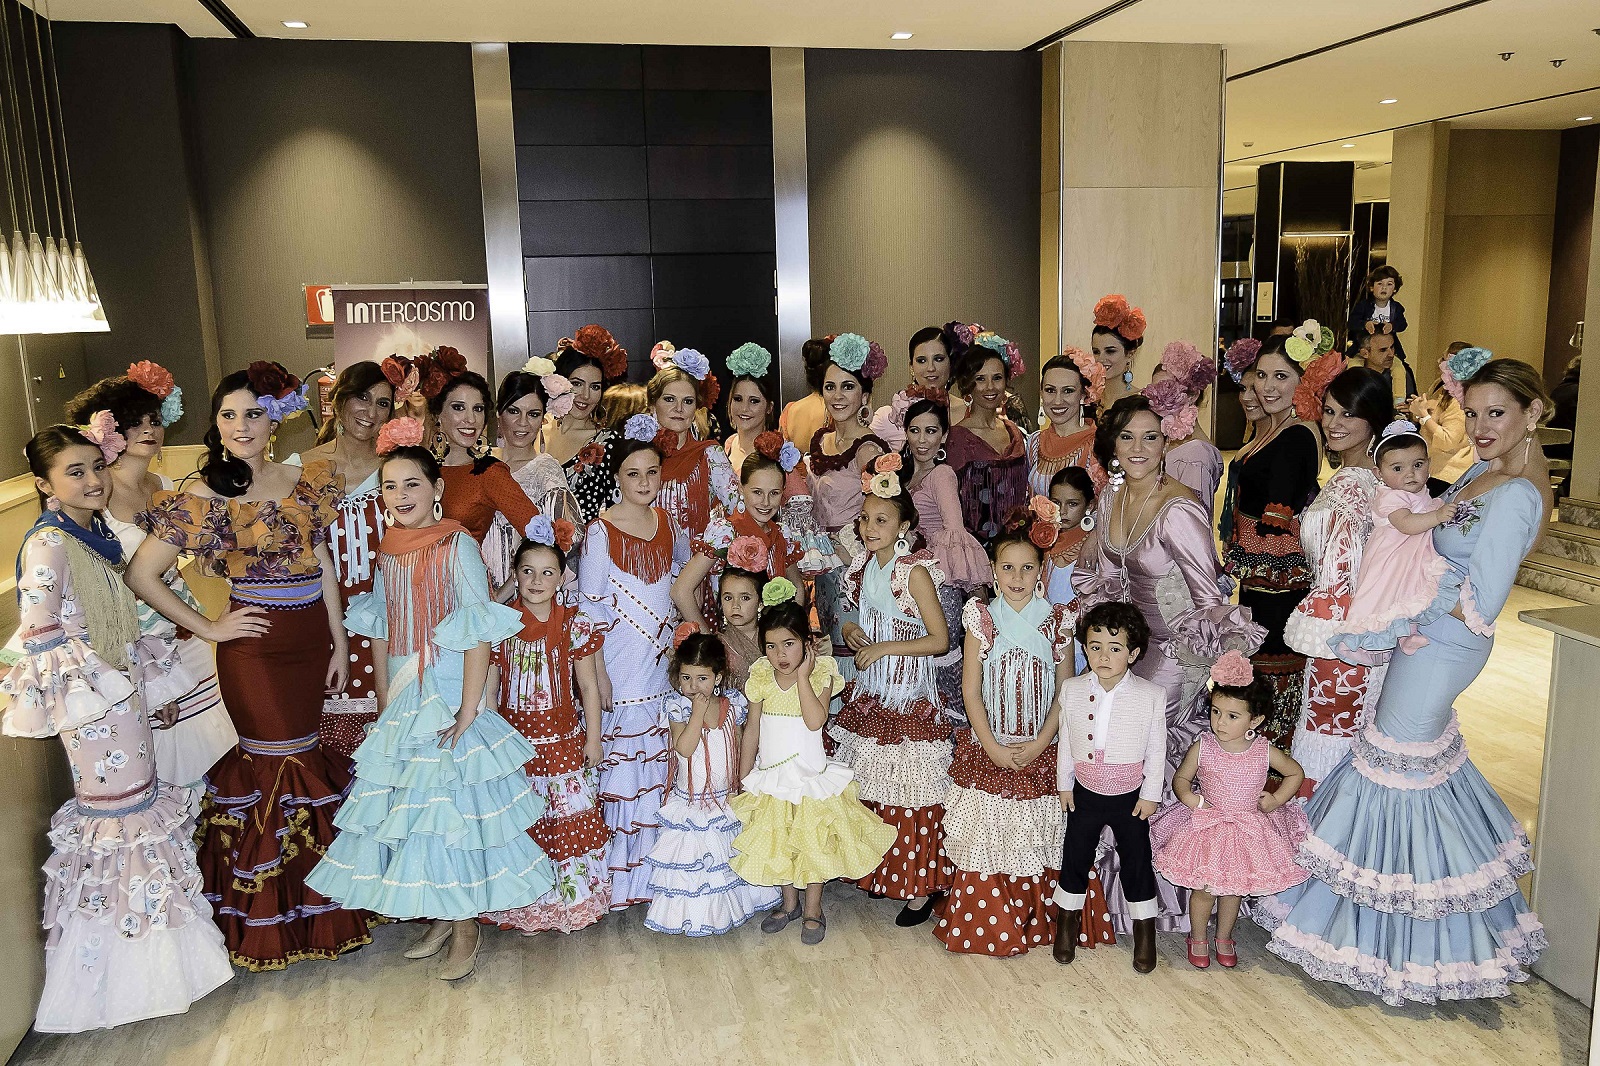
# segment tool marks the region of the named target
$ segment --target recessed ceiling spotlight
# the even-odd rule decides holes
[[[1387,105],[1394,104],[1399,101],[1395,98],[1386,98],[1386,99],[1379,100],[1380,104]]]
[[[296,20],[288,20],[281,23],[285,28],[292,29],[304,29],[308,28],[308,24],[304,21]]]
[[[1581,122],[1585,122],[1592,121],[1594,116],[1590,115],[1586,115],[1582,116],[1578,116],[1575,121]]]
[[[1348,142],[1341,145],[1342,148],[1349,149],[1357,146],[1352,142]]]
[[[912,32],[902,31],[891,33],[891,40],[909,40],[914,36]]]
[[[1502,61],[1509,61],[1516,53],[1509,51],[1498,53]]]

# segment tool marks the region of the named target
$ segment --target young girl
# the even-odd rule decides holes
[[[1345,660],[1370,666],[1385,661],[1397,644],[1407,655],[1421,648],[1412,619],[1432,603],[1448,565],[1434,547],[1432,530],[1456,520],[1461,505],[1428,495],[1429,460],[1426,443],[1410,421],[1394,421],[1387,426],[1375,450],[1379,485],[1373,504],[1373,528],[1366,544],[1347,622],[1332,647]]]
[[[485,919],[529,935],[547,930],[571,932],[599,921],[609,911],[612,892],[606,854],[611,836],[597,805],[602,725],[598,664],[606,627],[581,609],[556,601],[576,533],[566,522],[554,522],[547,530],[536,520],[535,537],[523,541],[513,562],[522,626],[520,632],[495,645],[487,689],[496,695],[498,712],[533,744],[535,754],[525,767],[536,793],[545,801],[544,813],[528,832],[555,865],[555,883],[545,895],[526,907],[484,914]],[[582,699],[581,714],[572,696],[575,689]]]
[[[472,973],[480,943],[479,914],[529,905],[553,884],[549,861],[527,832],[544,810],[522,768],[535,751],[499,714],[482,707],[491,648],[520,627],[519,613],[491,600],[482,556],[463,525],[441,517],[444,482],[438,463],[423,447],[422,423],[403,417],[386,425],[380,435],[382,495],[389,518],[372,591],[352,600],[345,622],[351,631],[372,638],[380,717],[354,755],[356,778],[335,822],[339,834],[305,883],[343,904],[399,919],[432,918],[432,926],[404,953],[408,959],[428,958],[451,944],[440,979],[456,981]]]
[[[728,657],[719,637],[698,632],[691,622],[682,624],[677,632],[671,671],[677,691],[667,697],[666,708],[674,755],[671,794],[660,810],[661,833],[646,859],[652,896],[644,924],[653,931],[697,937],[725,933],[780,902],[780,892],[774,887],[752,887],[731,871],[732,843],[742,828],[728,801],[738,791],[741,754],[740,731],[746,720],[747,704],[744,694],[726,687]]]
[[[942,805],[950,785],[951,725],[940,710],[932,657],[947,651],[949,637],[936,590],[945,577],[930,552],[912,551],[908,538],[917,521],[917,510],[899,480],[900,457],[891,453],[876,460],[862,476],[866,500],[858,529],[864,549],[843,577],[843,605],[859,612],[860,622],[845,623],[843,637],[854,651],[858,674],[843,694],[842,709],[827,732],[837,754],[862,784],[862,796],[898,833],[893,853],[858,885],[871,893],[907,901],[896,920],[903,928],[921,924],[931,917],[934,897],[948,888],[954,871],[942,849]]]
[[[749,704],[741,757],[742,792],[730,802],[744,829],[733,841],[732,870],[751,885],[782,886],[781,910],[771,911],[761,924],[763,933],[776,933],[802,917],[802,942],[811,946],[824,940],[826,923],[822,910],[823,883],[836,878],[858,879],[874,869],[893,844],[897,834],[859,801],[856,783],[848,767],[825,756],[822,731],[828,716],[828,704],[844,685],[831,656],[816,656],[808,613],[794,601],[794,588],[781,578],[767,584],[759,626],[765,656],[752,665],[746,692]]]
[[[965,607],[964,683],[971,727],[958,733],[943,821],[944,848],[957,870],[934,932],[950,951],[1006,957],[1024,953],[1033,945],[1052,943],[1055,935],[1054,898],[1062,841],[1062,814],[1056,783],[1057,684],[1073,673],[1073,612],[1038,595],[1043,559],[1058,534],[1054,504],[1036,497],[1029,512],[1014,519],[991,546],[999,595],[988,604],[974,596]]]
[[[778,519],[784,503],[785,478],[801,462],[798,450],[773,431],[758,435],[740,470],[740,498],[731,510],[714,512],[705,529],[693,536],[693,555],[673,584],[673,600],[684,619],[695,624],[703,633],[711,630],[707,617],[716,605],[715,578],[726,566],[763,572],[768,578],[785,577],[798,586],[801,579],[799,567],[802,551]]]
[[[730,567],[722,573],[719,591],[719,603],[721,618],[721,634],[728,656],[728,687],[743,691],[752,665],[762,655],[758,625],[762,593],[769,579],[765,572]]]
[[[7,737],[60,737],[70,766],[74,795],[52,817],[43,919],[47,935],[43,993],[33,1027],[44,1033],[80,1032],[181,1012],[232,977],[228,956],[203,893],[192,839],[195,826],[190,790],[158,780],[151,729],[141,688],[171,667],[172,642],[141,641],[135,598],[121,580],[122,548],[101,517],[111,492],[102,446],[71,426],[53,426],[38,433],[24,449],[45,509],[24,539],[15,567],[21,625],[4,659],[12,666],[0,685],[9,698],[2,727]]]
[[[1271,708],[1271,690],[1255,677],[1248,659],[1235,650],[1220,657],[1211,669],[1210,732],[1189,748],[1173,779],[1177,800],[1150,821],[1155,868],[1173,883],[1190,888],[1190,933],[1186,939],[1189,962],[1198,969],[1210,966],[1210,947],[1206,930],[1216,907],[1216,960],[1227,969],[1238,965],[1232,934],[1243,896],[1271,895],[1306,881],[1308,873],[1295,864],[1295,852],[1310,830],[1301,804],[1291,803],[1304,776],[1299,763],[1258,733]],[[1269,769],[1282,777],[1276,788],[1267,791]]]
[[[623,439],[612,451],[613,470],[620,488],[620,501],[604,511],[587,532],[579,572],[579,587],[589,611],[612,626],[605,641],[600,682],[602,708],[600,794],[605,820],[612,833],[608,862],[612,885],[611,909],[619,910],[650,899],[644,860],[656,842],[670,759],[663,707],[671,689],[667,673],[674,620],[670,592],[674,575],[689,556],[688,538],[666,511],[654,505],[661,483],[661,454],[654,442],[658,429],[652,417],[641,414],[630,420]]]
[[[1090,472],[1082,466],[1069,466],[1060,470],[1050,479],[1047,496],[1059,511],[1059,534],[1047,555],[1044,574],[1046,597],[1053,605],[1070,605],[1078,598],[1072,586],[1072,578],[1080,552],[1088,535],[1094,528],[1093,508],[1097,494]]]

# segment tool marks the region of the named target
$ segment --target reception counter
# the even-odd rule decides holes
[[[1531,904],[1545,926],[1550,945],[1533,969],[1538,975],[1572,997],[1593,1008],[1597,992],[1597,960],[1600,956],[1600,783],[1600,639],[1600,604],[1521,612],[1521,621],[1555,634],[1535,848]],[[1600,1050],[1600,1039],[1593,1039],[1591,1046]]]

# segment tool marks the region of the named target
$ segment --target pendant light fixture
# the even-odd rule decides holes
[[[49,18],[13,0],[0,0],[0,72],[3,76],[3,96],[0,100],[0,163],[4,168],[11,233],[8,243],[0,235],[0,334],[38,334],[102,332],[109,328],[79,237],[66,145],[52,28]]]

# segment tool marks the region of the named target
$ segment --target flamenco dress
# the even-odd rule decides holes
[[[940,705],[958,727],[966,724],[962,687],[963,627],[963,608],[970,595],[989,586],[993,580],[992,565],[981,544],[964,526],[957,476],[947,464],[936,463],[910,492],[919,517],[918,531],[945,576],[945,582],[936,587],[950,637],[949,652],[934,658]]]
[[[193,555],[215,575],[230,580],[230,608],[262,607],[271,625],[263,635],[226,641],[215,651],[221,693],[240,736],[239,745],[220,760],[208,777],[199,828],[199,859],[206,891],[234,963],[253,971],[279,969],[306,959],[329,959],[370,942],[371,913],[345,909],[304,883],[337,832],[332,823],[350,783],[350,761],[323,753],[319,729],[331,640],[315,546],[326,542],[339,517],[340,483],[329,462],[308,463],[291,493],[281,500],[249,501],[159,491],[137,521],[149,535]]]
[[[751,886],[804,886],[844,878],[854,880],[872,873],[892,846],[898,834],[860,801],[856,782],[848,766],[825,755],[822,729],[809,729],[804,719],[797,685],[785,689],[778,683],[770,661],[763,657],[751,665],[745,694],[750,704],[760,708],[758,754],[755,768],[741,782],[742,789],[729,803],[744,828],[732,842],[735,854],[728,865]],[[845,686],[832,656],[818,656],[807,681],[826,704]]]
[[[460,709],[466,652],[511,635],[522,623],[516,610],[493,602],[478,547],[460,524],[447,520],[423,529],[391,528],[381,543],[380,568],[371,592],[353,600],[346,621],[351,630],[387,643],[388,699],[373,729],[355,752],[356,780],[335,821],[339,834],[307,881],[307,886],[345,904],[400,919],[473,919],[483,912],[528,905],[548,890],[553,880],[548,859],[526,832],[544,810],[523,769],[533,747],[493,709],[483,709],[451,747],[440,745],[439,734],[452,726]]]
[[[523,908],[485,913],[484,920],[525,933],[572,932],[597,922],[610,910],[611,886],[607,855],[611,835],[598,807],[599,768],[585,767],[585,721],[573,698],[575,666],[601,652],[606,628],[579,608],[552,602],[549,618],[541,622],[519,603],[523,628],[497,645],[492,658],[499,671],[498,712],[532,744],[535,753],[524,767],[536,793],[545,803],[544,812],[528,832],[554,865],[554,883],[543,896]]]
[[[857,882],[859,888],[895,899],[910,900],[949,889],[954,870],[943,849],[943,802],[950,786],[952,726],[939,707],[932,659],[924,656],[885,655],[856,675],[843,692],[840,709],[826,731],[836,757],[850,768],[860,786],[860,797],[897,832],[897,843],[877,869]],[[928,635],[909,587],[913,570],[924,568],[936,589],[944,577],[932,555],[925,551],[897,555],[886,567],[871,552],[862,551],[846,573],[842,586],[843,603],[860,612],[860,625],[871,643],[917,640]]]
[[[1061,470],[1071,466],[1083,468],[1089,475],[1097,493],[1107,484],[1107,476],[1093,453],[1093,443],[1096,427],[1092,420],[1085,420],[1081,429],[1064,436],[1057,433],[1053,424],[1046,423],[1043,428],[1026,437],[1029,489],[1031,494],[1048,498],[1050,494],[1050,483]]]
[[[563,519],[572,523],[580,536],[587,523],[582,518],[576,498],[570,490],[564,468],[550,455],[541,453],[535,455],[512,471],[512,478],[537,508],[539,513],[554,521]],[[525,522],[523,528],[515,527],[505,513],[497,512],[482,542],[482,551],[492,588],[500,589],[513,580],[513,557],[524,538]]]
[[[667,800],[661,807],[661,832],[646,860],[652,897],[645,919],[646,927],[658,932],[696,937],[725,933],[781,903],[781,893],[771,886],[752,886],[732,871],[733,841],[743,828],[729,801],[739,788],[740,730],[746,720],[748,705],[744,694],[730,690],[719,697],[721,721],[702,732],[691,757],[673,751],[674,767]],[[670,722],[687,723],[694,712],[691,700],[675,692],[667,697],[666,710]]]
[[[603,816],[611,835],[608,857],[612,911],[650,900],[645,858],[656,842],[670,762],[665,700],[672,691],[668,675],[676,614],[670,598],[672,579],[690,554],[688,538],[665,511],[656,507],[657,531],[648,539],[635,537],[601,517],[588,528],[578,577],[585,611],[609,626],[601,653],[613,688],[611,706],[602,716],[602,758],[599,787]]]
[[[120,545],[105,526],[86,531],[58,512],[47,512],[25,538],[16,563],[21,627],[3,659],[10,667],[0,686],[9,698],[2,729],[7,737],[60,738],[68,760],[74,795],[53,814],[48,832],[53,852],[44,867],[43,927],[47,930],[43,992],[33,1024],[40,1033],[75,1033],[179,1013],[234,976],[221,935],[212,920],[192,842],[194,819],[192,790],[159,780],[146,698],[177,665],[170,638],[141,637],[134,597],[121,581]]]
[[[838,668],[846,680],[854,676],[853,652],[843,643],[842,624],[855,620],[852,608],[843,602],[841,584],[848,566],[861,547],[853,526],[865,503],[860,475],[868,458],[861,455],[863,448],[875,449],[875,455],[889,452],[888,444],[870,432],[855,440],[845,452],[836,455],[823,452],[822,442],[829,429],[825,426],[815,431],[803,465],[804,492],[789,492],[790,504],[785,507],[786,520],[800,535],[803,558],[800,567],[814,581],[814,602],[820,629],[830,636]]]
[[[1057,745],[1054,739],[1026,768],[1000,767],[993,763],[968,728],[957,733],[950,788],[944,802],[944,848],[955,868],[952,887],[939,909],[934,933],[950,951],[1006,957],[1027,953],[1030,947],[1054,941],[1057,914],[1052,901],[1057,887],[1063,840],[1063,817],[1056,782]],[[972,598],[965,609],[967,631],[976,635],[983,660],[982,688],[988,726],[998,744],[1030,743],[1038,737],[1053,709],[1058,664],[1072,661],[1075,618],[1070,610],[1034,597],[1020,613],[999,596],[990,605]]]
[[[964,527],[980,540],[986,541],[1000,534],[1004,522],[1014,511],[1028,506],[1030,497],[1030,468],[1026,437],[1010,419],[1001,419],[1008,435],[1008,443],[1004,451],[997,451],[965,424],[951,428],[946,445],[948,463],[958,477]]]
[[[1495,618],[1504,607],[1520,563],[1544,531],[1543,499],[1531,482],[1515,477],[1473,498],[1474,519],[1432,530],[1433,545],[1449,566],[1434,602],[1413,619],[1428,642],[1413,653],[1394,655],[1372,720],[1357,737],[1348,756],[1325,778],[1305,807],[1311,830],[1296,858],[1312,879],[1262,903],[1252,915],[1274,933],[1267,947],[1317,979],[1342,983],[1393,1004],[1506,996],[1547,944],[1545,933],[1516,884],[1532,867],[1529,837],[1469,758],[1452,704],[1485,666],[1493,645]],[[1479,461],[1442,497],[1448,502],[1463,492],[1488,465]]]

